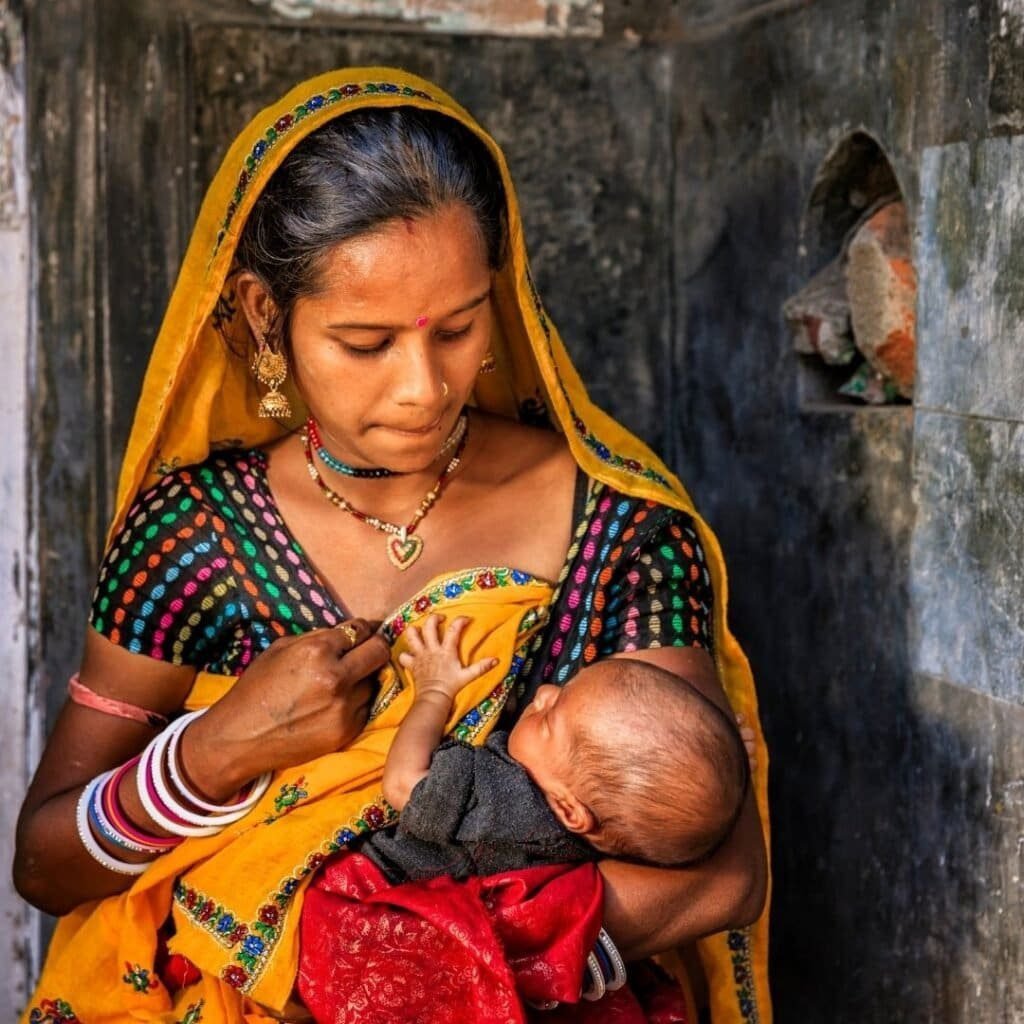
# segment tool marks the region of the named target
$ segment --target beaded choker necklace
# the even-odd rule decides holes
[[[311,448],[325,465],[336,473],[353,478],[382,478],[401,474],[385,468],[368,468],[356,467],[341,461],[328,450],[324,444],[317,423],[311,415],[307,420],[306,426]],[[439,456],[446,454],[461,441],[467,428],[468,418],[464,412],[459,418],[452,432],[439,450]]]
[[[327,484],[317,468],[312,439],[308,427],[301,434],[308,472],[326,499],[337,507],[377,530],[388,535],[386,550],[389,559],[396,568],[403,571],[415,562],[423,551],[423,539],[413,532],[440,497],[448,481],[461,462],[468,437],[468,425],[463,427],[455,453],[443,470],[432,488],[427,492],[409,523],[404,526],[389,522],[359,510]]]

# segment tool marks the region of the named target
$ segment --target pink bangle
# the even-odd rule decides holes
[[[124,718],[142,723],[154,728],[164,728],[169,721],[166,716],[130,703],[99,695],[80,681],[79,674],[75,673],[69,680],[68,693],[72,702],[112,716]]]
[[[111,825],[132,842],[150,849],[154,852],[162,852],[172,849],[181,843],[181,839],[174,836],[158,836],[142,831],[132,824],[124,810],[119,798],[119,788],[122,780],[139,762],[141,756],[136,756],[121,766],[102,789],[102,807]]]
[[[167,831],[184,838],[209,836],[220,832],[226,822],[214,823],[212,819],[201,819],[210,823],[202,825],[190,825],[185,818],[175,812],[159,792],[153,776],[157,772],[163,772],[163,752],[165,733],[158,734],[141,753],[136,773],[137,786],[140,799],[148,815],[161,827]],[[176,721],[175,728],[180,723],[188,724],[189,716],[184,716]]]

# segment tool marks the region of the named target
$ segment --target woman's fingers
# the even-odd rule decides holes
[[[389,659],[389,648],[385,640],[378,634],[374,634],[344,654],[338,664],[339,675],[338,682],[340,686],[347,688],[352,686],[383,667]]]
[[[341,642],[340,654],[351,649],[368,638],[371,634],[371,630],[368,624],[363,619],[349,619],[334,627],[332,631],[333,638]]]

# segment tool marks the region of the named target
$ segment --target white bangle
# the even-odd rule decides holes
[[[588,956],[586,963],[593,985],[592,989],[583,991],[582,998],[588,1001],[599,1001],[606,993],[606,983],[596,953],[592,952]]]
[[[616,946],[607,931],[602,927],[598,936],[598,941],[603,948],[611,963],[614,973],[614,977],[606,982],[607,991],[615,991],[622,987],[627,981],[627,974],[625,964]]]
[[[82,844],[93,859],[106,869],[116,873],[134,876],[143,874],[149,865],[147,862],[135,863],[118,860],[104,850],[92,833],[88,818],[89,805],[98,786],[102,783],[104,776],[100,775],[93,779],[83,790],[78,801],[76,813],[77,830]]]
[[[253,784],[250,792],[242,802],[225,805],[213,805],[203,801],[196,806],[214,807],[215,811],[202,815],[189,808],[171,792],[164,777],[165,763],[174,780],[180,779],[180,772],[170,766],[171,743],[177,749],[177,741],[183,731],[202,711],[187,714],[178,719],[150,741],[141,756],[137,771],[137,785],[140,799],[149,816],[166,831],[176,836],[201,838],[216,834],[227,825],[244,817],[269,788],[272,773],[264,773]],[[191,792],[183,787],[183,799],[193,800]],[[157,799],[164,805],[162,809],[157,803]]]
[[[171,780],[182,798],[192,805],[217,818],[220,823],[227,824],[241,818],[255,805],[266,791],[272,774],[266,773],[252,783],[249,794],[242,800],[227,804],[216,804],[206,801],[195,793],[184,781],[178,761],[178,747],[182,734],[190,724],[208,710],[204,708],[187,714],[176,720],[165,732],[171,733],[167,747],[165,762]],[[171,804],[176,814],[180,809],[178,803]],[[202,818],[193,823],[201,824]],[[183,814],[186,820],[192,820]]]
[[[137,786],[139,797],[148,815],[162,828],[170,834],[184,838],[212,836],[221,830],[221,825],[207,824],[202,827],[188,825],[170,818],[157,806],[149,789],[150,786],[154,787],[161,798],[160,789],[157,785],[157,772],[162,770],[159,763],[154,764],[155,748],[161,737],[157,736],[144,748],[137,769]]]

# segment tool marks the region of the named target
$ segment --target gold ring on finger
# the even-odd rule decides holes
[[[342,633],[352,646],[356,645],[358,638],[358,633],[355,627],[351,623],[343,622],[334,628]]]

